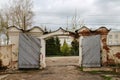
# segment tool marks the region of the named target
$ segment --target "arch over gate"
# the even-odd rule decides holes
[[[102,36],[100,38],[101,51],[103,59],[102,57],[102,65],[108,61],[108,57],[107,56],[109,52],[109,48],[107,46],[107,34],[108,34],[110,30],[109,30],[105,27],[100,27],[99,29],[93,30],[90,29],[84,26],[74,32],[67,31],[61,28],[60,28],[57,30],[48,34],[43,35],[40,37],[39,37],[41,40],[41,44],[42,46],[41,51],[42,55],[41,53],[41,59],[40,57],[41,61],[40,62],[42,63],[42,67],[46,67],[45,59],[46,55],[45,49],[46,45],[45,47],[46,44],[45,39],[53,36],[57,36],[61,35],[64,36],[62,35],[67,36],[71,36],[75,38],[78,38],[80,42],[79,41],[80,45],[82,43],[81,40],[81,35],[83,37],[87,36],[98,35]],[[82,61],[82,53],[80,49],[82,48],[79,46],[79,58],[80,56],[79,60],[79,64],[81,67]]]
[[[41,64],[41,65],[43,68],[46,67],[45,59],[46,55],[46,44],[45,39],[46,39],[53,36],[70,36],[74,37],[75,32],[74,34],[74,32],[67,31],[60,27],[59,29],[50,33],[43,35],[40,37],[39,37],[41,40],[41,47],[42,45],[41,52],[41,57],[40,55],[41,59],[40,57],[41,61],[40,60]]]

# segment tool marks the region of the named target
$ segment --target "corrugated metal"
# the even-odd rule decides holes
[[[96,35],[92,36],[87,36],[83,38],[82,45],[82,66],[85,67],[100,67],[101,66],[100,63],[101,65],[100,60],[100,35]]]
[[[39,57],[40,59],[40,40],[36,38],[29,35],[23,34],[25,33],[20,33],[19,38],[19,52],[18,67],[21,68],[39,68],[40,61]]]

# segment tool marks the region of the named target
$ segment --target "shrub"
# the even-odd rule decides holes
[[[70,48],[66,42],[65,39],[63,45],[61,48],[61,52],[62,56],[67,56],[71,55],[70,52]]]
[[[75,38],[71,43],[71,47],[72,45],[71,50],[71,54],[75,56],[78,56],[79,54],[79,43]]]

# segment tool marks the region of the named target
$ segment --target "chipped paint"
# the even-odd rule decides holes
[[[102,61],[102,65],[105,66],[109,64],[113,64],[115,61],[114,60],[109,58],[110,53],[110,49],[107,45],[107,36],[110,30],[105,27],[100,27],[99,29],[93,30],[90,29],[84,26],[85,27],[80,28],[82,29],[77,30],[77,31],[80,37],[81,36],[86,36],[97,35],[101,35],[101,51]]]
[[[115,58],[116,56],[119,60],[120,58],[120,52],[118,52],[115,54]]]
[[[12,55],[12,45],[6,45],[4,46],[0,46],[0,56],[1,54],[0,58],[2,65],[2,67],[7,67],[7,69],[12,59],[11,55],[12,57],[11,53]]]

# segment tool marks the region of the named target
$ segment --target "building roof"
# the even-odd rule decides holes
[[[46,34],[53,33],[59,31],[72,33],[75,33],[67,30],[66,30],[61,27],[56,30],[48,33]]]
[[[86,35],[97,34],[106,34],[111,30],[105,27],[101,27],[97,29],[94,30],[89,28],[85,26],[84,26],[79,29],[75,31],[79,34],[85,35],[88,36]]]
[[[33,30],[34,29],[38,29],[44,33],[43,29],[38,26],[34,26],[34,27],[26,31],[28,31],[29,32]]]
[[[120,32],[120,29],[111,29],[110,33],[111,32]]]
[[[15,26],[11,26],[6,29],[11,30],[9,29],[14,28],[19,31],[24,32],[29,32],[33,30],[34,29],[38,29],[44,33],[44,31],[38,26],[34,26],[34,27],[27,30],[24,30],[19,28]]]
[[[23,30],[15,26],[11,26],[7,28],[9,30],[13,28],[15,28],[17,30],[21,31]]]
[[[69,36],[74,36],[75,33],[65,30],[61,27],[60,28],[54,31],[44,34],[41,38],[47,38],[51,36],[59,36],[57,35],[62,36],[66,36],[71,35]]]

